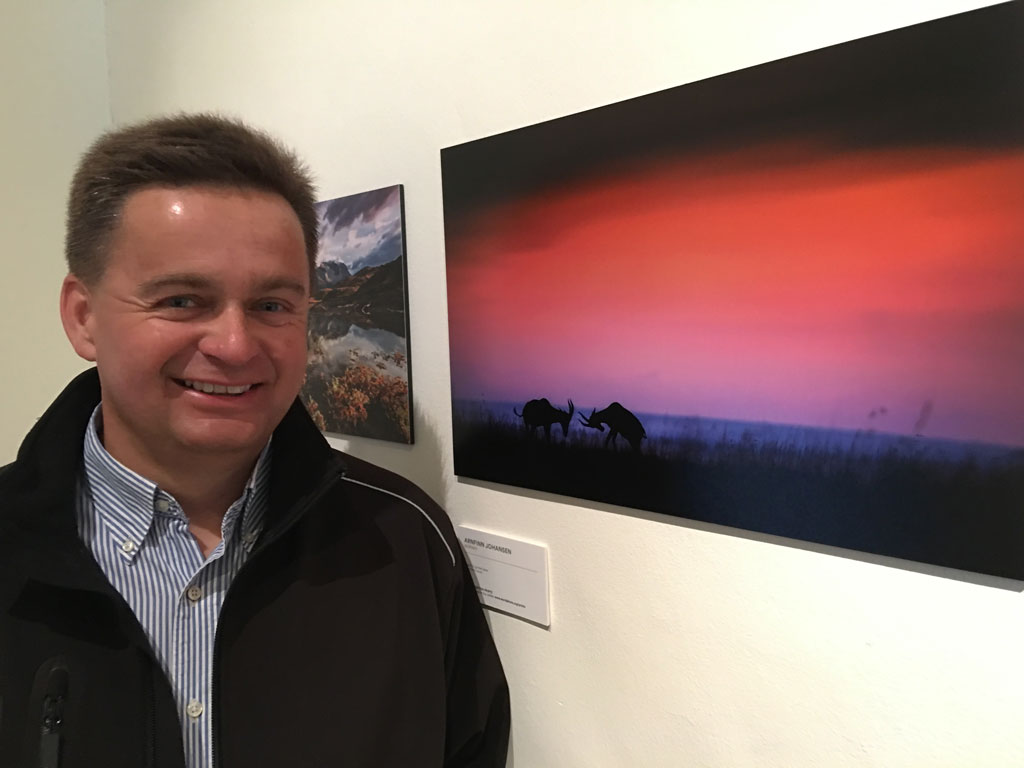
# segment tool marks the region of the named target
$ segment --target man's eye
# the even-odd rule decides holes
[[[188,309],[196,307],[197,304],[194,298],[186,296],[174,296],[166,299],[163,302],[165,306],[176,309]]]
[[[285,311],[285,307],[280,301],[266,300],[258,303],[257,305],[257,309],[262,312],[268,312],[273,313]]]

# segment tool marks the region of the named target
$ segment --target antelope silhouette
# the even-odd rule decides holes
[[[575,411],[572,399],[568,400],[569,408],[568,412],[555,407],[545,398],[529,400],[523,407],[522,414],[513,408],[515,415],[523,419],[524,425],[532,435],[538,427],[543,427],[547,439],[550,440],[551,426],[556,423],[562,424],[563,436],[567,437],[572,415]]]
[[[579,414],[580,421],[585,426],[603,432],[605,424],[610,431],[604,442],[605,446],[614,445],[615,438],[620,435],[626,440],[635,451],[640,451],[642,439],[646,437],[646,432],[641,422],[634,414],[617,402],[613,402],[607,407],[599,411],[593,410],[589,417]]]

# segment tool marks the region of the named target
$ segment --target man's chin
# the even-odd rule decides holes
[[[176,436],[176,442],[191,453],[203,456],[229,458],[236,455],[241,460],[246,460],[258,454],[269,440],[270,431],[246,424],[222,424],[213,429],[207,428],[196,430],[181,430]]]

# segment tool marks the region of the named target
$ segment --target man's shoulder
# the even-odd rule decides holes
[[[431,497],[416,484],[400,474],[373,463],[339,451],[335,451],[344,466],[343,479],[350,482],[357,482],[379,487],[382,490],[402,496],[415,503],[431,507],[437,514],[444,515],[443,510]]]
[[[444,550],[452,565],[456,564],[459,550],[452,524],[443,508],[415,483],[399,474],[372,463],[343,453],[344,471],[340,481],[352,495],[378,512],[394,516],[407,525],[422,527]]]

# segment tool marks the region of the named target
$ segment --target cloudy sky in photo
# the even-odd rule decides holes
[[[375,190],[337,198],[318,203],[316,207],[320,223],[320,245],[317,260],[318,265],[330,261],[343,262],[353,274],[364,268],[387,263],[402,256],[402,217],[400,184]]]

